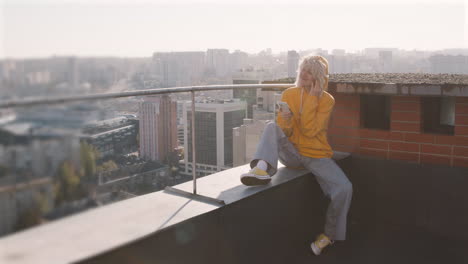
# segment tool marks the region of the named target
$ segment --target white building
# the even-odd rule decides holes
[[[233,129],[233,165],[234,167],[243,165],[249,163],[256,151],[256,149],[264,130],[267,122],[266,120],[259,120],[255,121],[251,119],[244,119],[244,124],[240,126]]]
[[[204,174],[208,174],[228,168],[233,166],[233,162],[232,151],[233,147],[232,143],[233,139],[232,129],[241,125],[246,114],[246,102],[230,100],[231,101],[200,102],[195,104],[195,115],[196,151],[197,171],[203,170]],[[192,154],[191,125],[191,102],[187,102],[184,106],[184,114],[183,121],[185,125],[184,154],[185,174],[191,171]]]

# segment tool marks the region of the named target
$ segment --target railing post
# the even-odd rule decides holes
[[[172,186],[166,186],[165,191],[175,193],[186,197],[191,199],[195,199],[201,201],[209,203],[213,203],[217,205],[225,205],[225,201],[197,194],[197,188],[196,165],[196,157],[195,122],[195,90],[192,89],[191,92],[192,102],[191,117],[191,133],[192,147],[191,145],[192,151],[192,165],[193,187],[193,192],[191,193],[171,187]]]
[[[191,132],[192,144],[192,166],[193,186],[193,194],[197,194],[196,183],[196,154],[195,135],[195,91],[191,90],[192,100],[192,108],[191,115],[192,113],[191,126]]]

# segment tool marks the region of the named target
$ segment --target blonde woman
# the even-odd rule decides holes
[[[284,91],[281,100],[283,102],[278,115],[276,123],[272,122],[268,123],[264,131],[256,152],[250,164],[252,169],[247,173],[241,175],[241,182],[248,186],[268,184],[271,180],[271,176],[276,173],[278,158],[286,167],[305,168],[314,174],[325,195],[331,199],[327,212],[324,233],[320,234],[315,241],[311,243],[311,248],[315,255],[319,255],[325,247],[332,244],[336,240],[345,240],[347,217],[352,197],[352,185],[344,173],[331,158],[333,152],[327,140],[327,131],[328,123],[334,104],[334,98],[327,92],[328,86],[328,62],[323,56],[307,56],[300,61],[298,73],[295,86]]]

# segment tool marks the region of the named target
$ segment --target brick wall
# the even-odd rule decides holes
[[[468,167],[468,97],[463,97],[456,98],[455,113],[455,135],[427,134],[422,131],[421,97],[415,96],[391,96],[390,130],[367,129],[360,126],[360,96],[334,93],[336,104],[331,119],[328,133],[330,143],[334,150],[356,153],[361,155],[377,157],[385,159],[398,160],[417,163],[429,163],[460,167]]]

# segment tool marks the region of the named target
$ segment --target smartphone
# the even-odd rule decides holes
[[[280,101],[278,103],[277,101],[278,110],[279,108],[281,112],[287,113],[291,113],[290,107],[289,106],[286,102]]]

